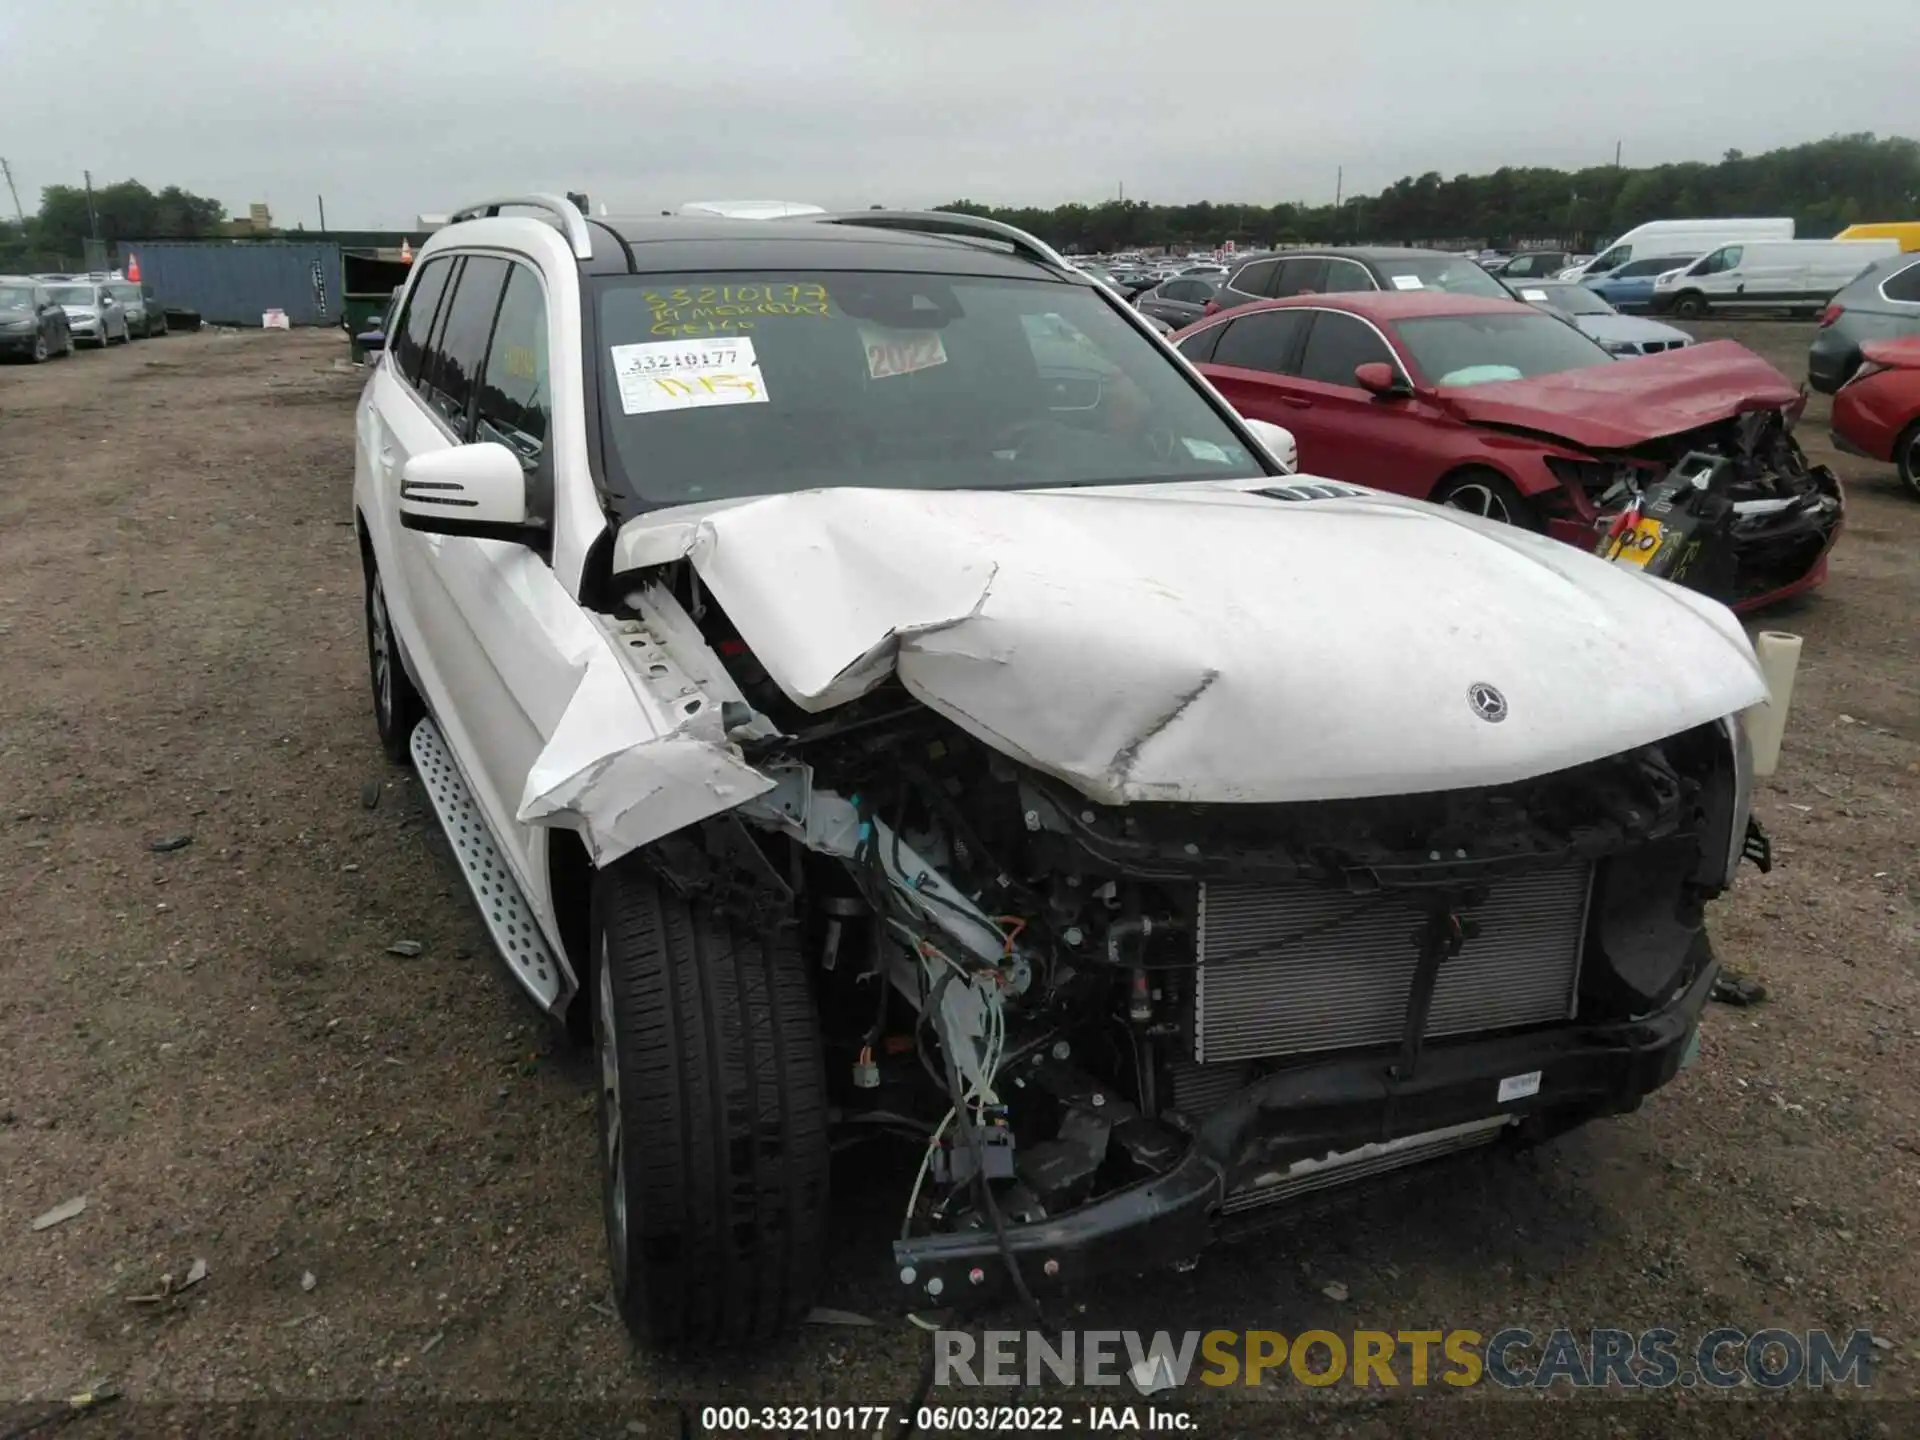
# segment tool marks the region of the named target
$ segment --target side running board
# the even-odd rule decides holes
[[[423,719],[414,727],[408,744],[420,779],[495,944],[516,979],[546,1011],[555,1011],[569,986],[538,925],[531,908],[504,860],[441,734],[431,719]]]

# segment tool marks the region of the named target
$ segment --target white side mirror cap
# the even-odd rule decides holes
[[[1265,448],[1274,461],[1288,474],[1296,473],[1298,468],[1297,445],[1293,433],[1284,427],[1267,421],[1248,418],[1243,422]]]
[[[527,510],[527,478],[520,459],[507,447],[497,442],[478,442],[413,456],[403,465],[400,483],[399,510],[404,527],[430,533],[524,540],[529,521]]]

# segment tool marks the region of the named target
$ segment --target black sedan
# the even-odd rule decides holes
[[[53,356],[71,354],[74,347],[66,312],[53,298],[45,286],[34,279],[0,277],[0,355],[27,359],[39,363]]]
[[[1178,330],[1202,317],[1207,304],[1218,294],[1220,277],[1182,276],[1169,278],[1137,294],[1132,302],[1145,314],[1168,323]]]

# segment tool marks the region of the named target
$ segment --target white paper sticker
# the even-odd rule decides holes
[[[1400,290],[1419,290],[1423,288],[1422,281],[1418,276],[1410,275],[1395,275],[1391,277],[1394,288]]]
[[[1214,463],[1230,463],[1230,457],[1223,448],[1212,442],[1189,437],[1183,437],[1184,446],[1193,458]]]
[[[768,399],[751,338],[729,336],[696,340],[652,342],[614,346],[610,349],[624,412],[629,415],[726,405],[765,403]]]
[[[1498,1084],[1498,1104],[1536,1095],[1541,1088],[1542,1072],[1537,1070],[1504,1078]]]
[[[891,330],[862,326],[860,332],[865,349],[870,378],[877,379],[913,373],[947,363],[948,357],[939,331]]]
[[[1531,302],[1545,302],[1548,297],[1545,291],[1537,289],[1523,289],[1521,293],[1524,299]]]

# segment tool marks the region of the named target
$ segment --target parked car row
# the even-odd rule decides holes
[[[0,278],[0,355],[40,363],[85,345],[103,349],[112,344],[168,334],[168,324],[164,308],[141,283],[110,276],[32,275]]]

